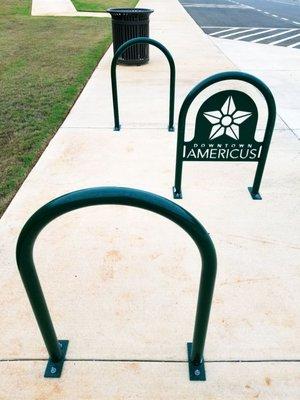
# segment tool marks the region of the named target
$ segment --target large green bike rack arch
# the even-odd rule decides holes
[[[206,380],[205,375],[203,353],[213,293],[217,264],[215,249],[208,233],[195,217],[181,207],[167,199],[151,193],[135,189],[112,187],[99,187],[75,191],[57,198],[46,204],[33,214],[23,227],[18,239],[16,251],[17,263],[21,277],[50,357],[46,369],[44,377],[60,378],[69,340],[58,340],[55,332],[33,261],[33,249],[35,241],[40,232],[49,222],[66,213],[80,208],[105,204],[126,205],[145,209],[161,215],[174,222],[187,232],[197,245],[202,258],[202,267],[196,315],[193,339],[193,343],[188,343],[188,351],[190,380]]]
[[[276,105],[272,94],[269,88],[259,79],[249,74],[237,71],[231,71],[216,74],[203,80],[192,89],[186,97],[182,105],[179,114],[175,174],[175,183],[173,187],[173,195],[176,200],[182,198],[182,190],[181,188],[183,161],[258,161],[253,186],[248,188],[251,196],[254,200],[261,200],[259,190],[269,148],[274,128],[276,116]],[[267,122],[263,141],[259,142],[254,139],[258,117],[258,111],[255,102],[246,93],[236,90],[221,91],[210,97],[206,100],[200,108],[197,115],[195,127],[195,138],[187,143],[184,139],[185,133],[186,118],[189,108],[196,97],[205,89],[217,83],[228,80],[241,81],[248,83],[256,88],[262,95],[266,103],[268,112]],[[222,153],[214,151],[215,159],[209,156],[205,159],[203,155],[211,154],[209,146],[213,146],[212,142],[217,143],[216,146],[241,146],[239,134],[238,132],[236,137],[233,131],[228,134],[224,126],[219,125],[225,134],[218,132],[216,113],[222,113],[215,107],[220,106],[220,100],[224,102],[225,98],[227,99],[221,108],[223,114],[223,108],[226,102],[230,108],[230,96],[231,100],[236,96],[242,106],[246,105],[250,108],[252,112],[237,111],[240,116],[236,118],[237,124],[248,124],[244,137],[246,146],[253,146],[252,153],[246,157],[239,156],[226,159],[224,155],[227,152],[225,148],[221,149]],[[204,136],[205,127],[209,124],[207,120],[210,120],[211,126],[211,136],[207,137],[207,128]],[[232,124],[235,125],[235,120],[232,118]],[[197,152],[193,150],[193,146],[197,148]],[[189,158],[190,153],[194,158]],[[201,152],[201,146],[208,146],[203,147]],[[235,108],[234,101],[233,108]]]
[[[118,132],[121,128],[119,117],[118,94],[117,89],[116,68],[119,56],[123,54],[125,50],[134,45],[139,44],[150,44],[156,47],[162,51],[165,55],[169,63],[170,69],[170,79],[169,102],[169,117],[168,130],[173,133],[174,129],[174,113],[175,91],[175,64],[172,56],[165,46],[164,46],[159,42],[153,39],[146,37],[140,37],[138,38],[131,39],[121,45],[118,49],[114,55],[111,65],[111,73],[112,95],[113,99],[114,121],[114,130]]]

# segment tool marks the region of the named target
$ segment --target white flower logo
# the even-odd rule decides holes
[[[236,110],[236,107],[234,102],[232,96],[229,96],[222,107],[221,110],[205,112],[203,114],[208,121],[213,125],[210,134],[208,138],[212,140],[222,135],[226,135],[236,140],[240,139],[239,138],[239,125],[251,116],[251,112],[240,111]]]

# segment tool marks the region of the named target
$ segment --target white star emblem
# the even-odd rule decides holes
[[[222,135],[226,135],[236,140],[240,139],[239,138],[239,125],[249,118],[253,114],[250,112],[240,111],[236,110],[236,107],[234,102],[232,96],[229,96],[222,107],[220,111],[214,111],[204,112],[203,114],[208,121],[213,125],[210,134],[208,138],[212,140]]]

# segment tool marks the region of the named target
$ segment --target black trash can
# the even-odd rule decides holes
[[[140,8],[110,8],[106,11],[112,15],[112,25],[113,41],[114,53],[122,44],[131,39],[139,37],[149,37],[149,16],[155,10]],[[129,65],[141,65],[147,63],[149,60],[149,44],[136,44],[127,49],[118,60],[118,63]]]

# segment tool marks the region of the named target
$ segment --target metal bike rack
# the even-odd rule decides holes
[[[194,216],[178,205],[160,196],[147,192],[128,188],[108,187],[98,187],[75,191],[52,200],[34,213],[24,226],[19,236],[16,251],[16,256],[18,268],[39,327],[49,354],[49,358],[44,377],[60,378],[67,351],[68,340],[58,340],[50,316],[33,260],[33,249],[36,238],[44,227],[54,219],[66,213],[80,208],[105,204],[124,205],[145,209],[164,216],[178,225],[187,232],[196,244],[200,252],[202,260],[202,267],[196,315],[193,339],[193,343],[188,343],[188,357],[190,380],[206,380],[204,365],[203,353],[213,293],[217,264],[215,249],[213,243],[205,229]]]
[[[169,119],[168,130],[173,133],[174,129],[174,113],[175,91],[175,64],[172,56],[168,50],[159,42],[153,39],[146,37],[140,37],[129,40],[120,46],[114,55],[111,65],[111,73],[112,95],[113,99],[114,121],[115,125],[114,130],[118,132],[121,128],[119,118],[118,95],[117,91],[116,68],[119,56],[124,53],[125,50],[134,45],[139,44],[147,43],[152,45],[156,47],[162,51],[165,55],[169,63],[170,69],[170,80],[169,103]]]
[[[274,129],[276,114],[276,105],[272,94],[269,88],[259,79],[249,74],[237,71],[225,72],[216,74],[204,80],[195,86],[189,93],[182,104],[179,115],[175,175],[175,183],[173,189],[173,197],[177,199],[182,199],[182,191],[181,186],[183,161],[257,161],[258,163],[252,187],[248,187],[251,197],[255,200],[261,200],[259,190],[267,156],[270,143]],[[212,138],[203,135],[205,122],[208,123],[202,115],[207,114],[206,120],[210,118],[212,126],[218,125],[214,120],[218,120],[215,114],[222,111],[212,111],[206,108],[205,113],[202,105],[198,112],[196,120],[195,133],[196,138],[188,142],[184,140],[185,133],[186,117],[190,106],[195,98],[205,89],[217,83],[228,80],[241,81],[246,82],[255,87],[262,95],[267,105],[268,115],[264,138],[262,142],[257,142],[254,138],[258,114],[256,106],[252,99],[243,92],[235,90],[219,92],[207,99],[206,102],[214,110],[219,110],[212,107],[220,107],[220,99],[226,97],[227,99],[235,97],[241,100],[241,104],[247,103],[251,106],[253,113],[249,112],[249,116],[252,114],[252,121],[255,113],[256,120],[247,130],[246,135],[249,140],[248,144],[256,147],[257,152],[257,156],[252,158],[242,159],[237,156],[235,160],[218,157],[203,159],[202,155],[198,159],[196,153],[194,159],[188,158],[186,148],[193,150],[192,147],[195,146],[199,149],[201,146],[212,146],[212,139],[217,138],[216,142],[220,145],[224,145],[234,141],[239,142],[236,138],[232,139],[234,132],[231,137],[222,134],[216,135]],[[202,153],[200,148],[199,154],[204,154]],[[240,117],[240,120],[245,117]]]

